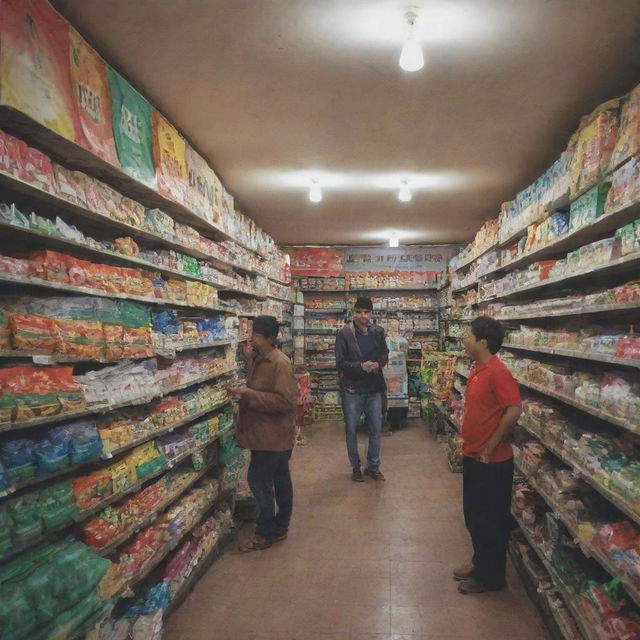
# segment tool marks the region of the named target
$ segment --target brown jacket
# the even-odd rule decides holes
[[[258,354],[249,359],[248,364],[247,387],[258,392],[240,399],[240,412],[236,433],[238,442],[241,446],[254,451],[285,451],[293,449],[295,436],[295,406],[298,394],[298,389],[291,362],[287,356],[277,349],[273,349],[266,357]]]

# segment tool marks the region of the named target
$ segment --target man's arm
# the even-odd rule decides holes
[[[387,343],[385,333],[383,328],[382,332],[380,348],[380,355],[378,361],[378,363],[381,369],[388,364],[389,356],[389,349]]]
[[[285,413],[294,409],[297,400],[298,392],[297,383],[290,363],[279,362],[276,366],[274,384],[275,391],[260,391],[253,389],[247,388],[242,392],[241,399],[241,406],[257,411],[268,413]]]
[[[345,336],[340,332],[336,337],[335,350],[336,362],[336,366],[339,372],[344,374],[351,379],[364,377],[365,371],[360,360],[348,360],[348,348]]]
[[[510,433],[515,426],[522,412],[522,406],[511,406],[506,408],[499,422],[498,426],[487,442],[484,450],[480,455],[480,461],[484,463],[488,463],[495,449]]]

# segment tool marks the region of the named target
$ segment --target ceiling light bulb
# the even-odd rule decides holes
[[[312,202],[317,203],[322,200],[322,194],[320,186],[318,180],[314,179],[312,182],[309,193],[309,200]]]
[[[423,68],[424,64],[424,58],[421,45],[415,38],[415,21],[417,17],[415,13],[410,12],[406,14],[406,19],[409,25],[409,31],[408,36],[403,46],[399,60],[399,64],[402,69],[409,72],[414,72]]]
[[[400,189],[398,193],[398,197],[401,202],[409,202],[412,198],[412,194],[408,185],[408,181],[402,181]]]
[[[396,233],[395,232],[390,235],[389,242],[389,247],[398,247],[399,245],[399,239]]]

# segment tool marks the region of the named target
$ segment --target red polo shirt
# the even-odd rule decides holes
[[[522,404],[518,385],[507,367],[497,356],[493,356],[485,365],[474,365],[469,376],[465,396],[465,409],[462,428],[463,446],[463,455],[478,459],[490,437],[496,429],[506,408]],[[490,462],[501,462],[510,459],[513,455],[511,445],[503,442],[498,445],[491,456]]]

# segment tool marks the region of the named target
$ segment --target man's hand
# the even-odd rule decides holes
[[[235,397],[242,398],[250,395],[251,391],[252,390],[245,386],[239,386],[237,387],[229,387],[228,392]]]
[[[379,368],[379,364],[376,362],[370,361],[369,361],[362,363],[362,369],[367,373],[371,373],[377,371]]]
[[[488,451],[488,449],[486,449],[479,455],[479,460],[481,463],[488,464],[490,461],[491,456],[493,452]]]

